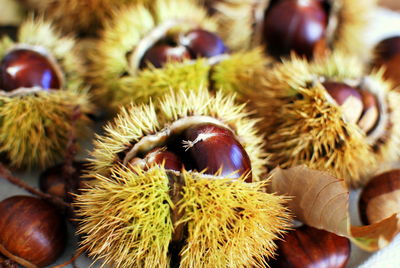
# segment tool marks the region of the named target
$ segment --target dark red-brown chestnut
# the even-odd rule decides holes
[[[320,0],[279,0],[266,10],[263,27],[263,36],[268,52],[277,58],[288,55],[292,51],[311,59],[316,51],[323,51],[326,47],[326,31],[328,19],[327,13]]]
[[[175,62],[181,62],[186,59],[191,59],[191,55],[186,47],[181,45],[174,46],[166,44],[157,44],[152,47],[148,49],[142,58],[139,67],[142,69],[152,65],[156,68],[162,68],[168,61]]]
[[[221,170],[221,176],[235,178],[239,178],[240,176],[247,175],[246,179],[247,183],[252,181],[251,174],[251,163],[248,155],[239,141],[235,138],[234,133],[228,129],[214,124],[206,123],[195,125],[185,130],[182,136],[182,142],[185,147],[187,157],[182,157],[186,167],[186,162],[189,162],[187,166],[192,167],[198,171],[206,170],[205,174],[214,174],[219,170]]]
[[[343,112],[345,117],[349,122],[356,123],[358,122],[363,112],[364,107],[362,100],[362,96],[359,90],[344,83],[338,82],[332,82],[328,81],[323,83],[323,85],[326,89],[330,96],[335,100],[337,104],[343,108]]]
[[[200,29],[196,29],[191,31],[180,37],[180,43],[188,48],[193,58],[200,58],[198,57],[210,58],[216,56],[221,55],[227,52],[227,49],[222,40],[219,36],[214,33],[204,30]]]
[[[400,212],[400,172],[399,168],[394,170],[391,170],[373,177],[362,190],[359,201],[359,209],[361,221],[365,224],[372,224],[391,216],[395,213]]]
[[[395,36],[386,39],[380,42],[375,48],[375,59],[373,65],[377,67],[385,67],[384,77],[394,82],[396,86],[400,85],[400,36]]]
[[[25,267],[43,267],[53,263],[64,250],[66,243],[66,236],[67,232],[65,222],[56,209],[46,202],[37,198],[29,196],[13,196],[0,202],[0,252],[8,258],[20,264]]]
[[[317,229],[304,225],[288,232],[283,239],[277,242],[278,246],[277,255],[276,259],[270,263],[270,267],[277,268],[344,268],[349,260],[350,254],[350,242],[348,239],[326,231]]]
[[[150,167],[156,165],[160,165],[164,164],[164,168],[173,170],[177,171],[181,171],[183,166],[182,162],[177,155],[172,152],[166,150],[166,148],[155,148],[146,154],[144,158],[135,157],[129,162],[133,166],[138,166],[142,168],[140,169],[146,170]]]
[[[74,171],[70,181],[72,185],[70,185],[71,189],[67,190],[67,181],[69,178],[64,177],[65,172],[63,169],[65,164],[59,164],[55,166],[51,167],[47,169],[40,175],[39,180],[39,186],[40,190],[44,192],[60,198],[66,201],[71,201],[71,195],[67,195],[68,190],[69,191],[74,194],[77,194],[84,185],[85,179],[80,177],[87,164],[86,162],[73,162],[72,167],[73,165]]]
[[[61,78],[57,72],[54,65],[47,57],[40,53],[29,49],[16,49],[5,55],[0,64],[0,89],[6,91],[11,91],[23,87],[28,88],[39,87],[45,90],[54,89],[59,89],[61,86]]]

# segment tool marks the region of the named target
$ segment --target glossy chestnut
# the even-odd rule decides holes
[[[323,83],[323,85],[326,89],[329,94],[343,110],[344,116],[349,122],[356,123],[358,122],[364,110],[364,106],[362,100],[362,96],[359,90],[344,83],[338,82],[332,82],[328,81]]]
[[[323,230],[317,229],[304,225],[296,229],[289,231],[285,236],[282,241],[278,241],[277,259],[271,262],[270,266],[274,268],[312,268],[316,267],[321,268],[344,268],[349,260],[350,254],[350,242],[348,239]]]
[[[7,91],[11,91],[23,87],[28,88],[39,87],[45,90],[58,89],[61,87],[61,78],[57,72],[56,68],[52,62],[44,55],[35,51],[27,49],[15,49],[5,55],[0,64],[0,89]]]
[[[246,175],[246,182],[252,182],[251,171],[251,163],[247,153],[231,131],[223,127],[208,123],[195,125],[185,130],[182,136],[186,156],[181,158],[188,163],[187,166],[192,167],[198,171],[202,171],[205,170],[205,174],[214,174],[220,170],[221,172],[221,176],[235,178]]]
[[[181,171],[183,166],[182,162],[177,155],[170,151],[167,151],[166,148],[155,148],[149,152],[142,158],[136,157],[131,160],[130,163],[133,166],[138,166],[145,170],[152,166],[156,165],[160,165],[164,164],[164,168],[173,170],[177,171]]]
[[[326,47],[326,33],[328,18],[327,12],[324,8],[322,1],[316,0],[279,0],[266,10],[264,19],[263,30],[263,37],[269,53],[277,58],[288,55],[293,51],[300,55],[304,55],[311,60],[315,52],[323,51]]]
[[[40,190],[44,192],[60,198],[66,201],[72,201],[71,195],[67,194],[69,191],[74,194],[77,194],[82,187],[84,187],[85,179],[81,177],[82,173],[86,166],[87,162],[73,162],[74,171],[71,178],[72,185],[69,186],[73,189],[66,190],[68,177],[67,179],[63,174],[65,174],[64,168],[64,164],[59,164],[55,166],[51,167],[47,169],[40,175],[39,180],[39,186]]]
[[[395,37],[388,38],[380,42],[375,48],[375,60],[373,65],[377,67],[385,66],[385,71],[384,76],[388,79],[393,81],[396,85],[400,85],[400,36],[393,36]]]
[[[46,202],[37,198],[29,196],[13,196],[0,202],[0,252],[10,259],[20,264],[25,267],[43,267],[53,263],[64,250],[66,243],[66,236],[67,232],[65,223],[63,219],[56,209]]]
[[[391,170],[373,177],[362,190],[359,201],[359,209],[361,221],[365,224],[372,224],[391,216],[400,211],[400,172],[399,168],[394,170]]]
[[[188,48],[193,58],[200,58],[198,57],[210,58],[216,56],[221,55],[227,52],[227,49],[222,40],[219,36],[214,33],[204,30],[200,29],[196,29],[191,31],[180,37],[180,43]]]
[[[153,66],[156,68],[162,68],[168,61],[177,62],[181,62],[187,59],[191,59],[191,56],[187,48],[181,45],[174,46],[166,44],[157,44],[152,47],[148,49],[142,58],[139,66],[141,69],[145,68],[149,66]]]

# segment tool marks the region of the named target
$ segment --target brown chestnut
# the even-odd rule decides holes
[[[358,122],[363,112],[364,107],[362,100],[362,96],[359,90],[344,83],[338,82],[332,82],[328,81],[323,83],[323,85],[326,89],[329,94],[336,102],[340,106],[341,106],[345,117],[349,122],[356,123]]]
[[[374,129],[377,124],[379,120],[380,115],[378,101],[375,95],[370,92],[365,90],[361,90],[360,92],[362,96],[363,110],[363,112],[359,121],[357,124],[365,133],[368,133]]]
[[[386,61],[389,60],[400,53],[400,36],[395,36],[383,40],[376,45],[375,50],[375,54],[378,60]]]
[[[337,235],[326,231],[317,229],[304,225],[296,229],[289,231],[285,236],[282,241],[277,241],[278,247],[276,260],[271,261],[270,266],[274,268],[310,268],[314,267],[323,268],[342,268],[346,266],[350,256],[350,243],[349,239]]]
[[[156,68],[162,68],[168,61],[177,62],[181,62],[186,59],[191,59],[191,55],[186,47],[181,45],[174,46],[166,44],[157,44],[152,47],[148,49],[141,60],[139,67],[142,69],[152,65]]]
[[[188,48],[193,58],[200,58],[198,57],[210,58],[216,56],[221,55],[227,52],[227,49],[222,40],[219,36],[214,33],[204,30],[200,29],[196,29],[188,32],[180,38],[180,43]]]
[[[47,169],[40,175],[39,180],[39,186],[40,190],[44,192],[60,198],[66,201],[71,201],[71,195],[67,195],[68,190],[66,188],[67,186],[67,179],[63,174],[65,173],[63,169],[65,164],[58,164],[58,165],[51,167]],[[73,189],[69,189],[70,192],[75,194],[79,193],[79,189],[84,188],[85,179],[81,177],[82,174],[87,164],[86,162],[73,162],[74,171],[72,175],[71,181],[73,185],[69,185]]]
[[[46,202],[40,199],[29,196],[13,196],[0,202],[0,252],[10,259],[20,264],[25,267],[43,267],[53,263],[64,250],[66,243],[66,236],[67,232],[65,222],[56,209]]]
[[[391,216],[395,213],[400,212],[400,169],[395,169],[376,176],[372,178],[362,190],[359,201],[359,209],[361,221],[365,224],[372,224]]]
[[[263,27],[263,37],[269,53],[277,58],[288,55],[292,50],[300,55],[304,55],[311,60],[315,51],[323,50],[326,46],[326,33],[328,18],[327,13],[320,0],[279,0],[266,10]]]
[[[45,90],[54,89],[59,89],[61,86],[61,78],[58,74],[53,63],[44,55],[35,51],[27,49],[16,49],[5,55],[0,64],[0,89],[7,91],[11,91],[23,87],[28,88],[35,87],[39,87]]]
[[[205,174],[214,174],[220,170],[221,172],[221,176],[235,178],[245,175],[247,183],[252,181],[251,170],[251,163],[248,154],[240,143],[229,129],[214,124],[204,123],[193,126],[184,131],[182,138],[183,138],[183,143],[186,149],[186,156],[181,158],[189,162],[188,166],[200,171],[205,170]]]
[[[169,169],[177,171],[181,171],[183,165],[181,161],[177,155],[171,152],[166,150],[166,148],[156,148],[147,153],[143,159],[138,157],[133,158],[129,163],[133,166],[140,166],[143,170],[147,170],[150,167],[154,165],[159,165],[164,164],[165,169]]]
[[[400,85],[400,36],[395,36],[382,41],[376,46],[375,51],[375,60],[373,65],[378,67],[385,66],[386,69],[384,74],[385,78],[386,78],[395,82],[396,86]]]

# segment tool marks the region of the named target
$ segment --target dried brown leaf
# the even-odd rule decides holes
[[[368,251],[375,251],[387,245],[400,231],[400,213],[395,214],[377,223],[365,226],[352,226],[350,222],[349,209],[349,192],[343,180],[337,178],[326,172],[316,171],[303,166],[300,166],[288,169],[275,168],[271,174],[271,190],[278,194],[292,197],[288,204],[289,208],[298,219],[304,223],[310,226],[332,232],[338,235],[344,236],[350,239],[361,248]]]

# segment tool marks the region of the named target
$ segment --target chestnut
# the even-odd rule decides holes
[[[304,55],[309,59],[313,58],[314,52],[325,49],[326,45],[326,35],[328,19],[327,11],[324,8],[322,1],[318,0],[279,0],[265,11],[263,27],[263,38],[269,53],[277,58],[288,55],[292,50],[300,55]]]
[[[188,48],[193,58],[198,58],[200,57],[209,58],[223,54],[227,52],[227,49],[222,40],[219,36],[214,33],[200,29],[196,29],[191,31],[180,37],[180,43]]]
[[[61,78],[59,76],[55,66],[46,56],[38,52],[28,49],[15,49],[5,55],[0,64],[0,90],[11,91],[23,87],[28,88],[39,87],[45,90],[54,89],[59,89],[61,86]]]
[[[205,170],[205,174],[214,174],[221,170],[221,176],[228,177],[236,179],[244,175],[246,176],[246,182],[252,182],[251,167],[251,163],[247,153],[231,131],[224,127],[209,123],[205,123],[195,125],[186,129],[182,135],[183,142],[185,149],[185,157],[181,158],[190,163],[186,166],[192,167],[199,171]]]
[[[64,164],[58,164],[58,165],[51,167],[47,169],[40,175],[39,180],[39,186],[40,190],[44,192],[60,198],[66,201],[72,201],[70,195],[67,195],[68,190],[66,189],[67,185],[66,179],[69,179],[64,176]],[[73,185],[71,185],[72,189],[69,189],[72,193],[77,194],[82,187],[83,189],[85,179],[81,178],[82,173],[86,166],[87,162],[73,162],[73,167],[75,170],[72,175],[72,179]]]
[[[365,90],[361,90],[360,92],[362,96],[363,110],[363,112],[360,119],[358,123],[357,123],[360,128],[367,134],[374,129],[377,124],[379,120],[380,114],[378,101],[375,95],[370,92]]]
[[[220,55],[226,53],[227,51],[223,41],[214,33],[201,29],[195,29],[179,36],[170,36],[163,39],[158,42],[147,50],[140,61],[139,68],[143,69],[150,66],[153,66],[157,68],[162,68],[168,61],[177,62],[181,62],[187,59],[193,59],[201,57],[208,58]]]
[[[67,232],[65,222],[56,209],[46,202],[40,199],[29,196],[13,196],[0,202],[0,253],[25,267],[44,267],[54,262],[64,250],[66,243]]]
[[[164,164],[165,169],[169,169],[177,171],[181,171],[183,165],[181,161],[177,155],[172,152],[166,150],[168,149],[165,148],[155,148],[146,154],[144,158],[142,159],[138,157],[133,158],[130,162],[131,166],[135,166],[139,165],[143,170],[147,170],[150,167],[154,165],[159,165]]]
[[[400,169],[394,169],[396,170],[391,170],[373,177],[362,190],[359,201],[359,209],[361,221],[365,224],[372,224],[391,216],[391,215],[400,211],[400,204],[398,200],[400,200]]]
[[[142,59],[139,67],[142,69],[152,65],[156,68],[162,68],[167,61],[180,62],[186,59],[191,59],[191,56],[187,48],[181,45],[174,46],[166,44],[157,44],[147,50]]]
[[[391,80],[396,83],[396,86],[400,85],[400,36],[396,36],[394,37],[388,38],[380,42],[375,48],[375,59],[373,65],[379,67],[385,66],[385,69],[384,78]]]
[[[344,116],[349,122],[356,123],[358,122],[363,112],[364,107],[361,94],[359,90],[344,83],[338,82],[332,82],[328,81],[323,83],[323,85],[326,89],[329,94],[343,110]]]
[[[349,239],[337,235],[326,231],[304,225],[296,229],[289,231],[282,240],[277,242],[278,246],[277,255],[276,259],[271,262],[270,267],[277,268],[310,268],[314,267],[323,268],[341,268],[345,267],[349,259],[351,250]]]

